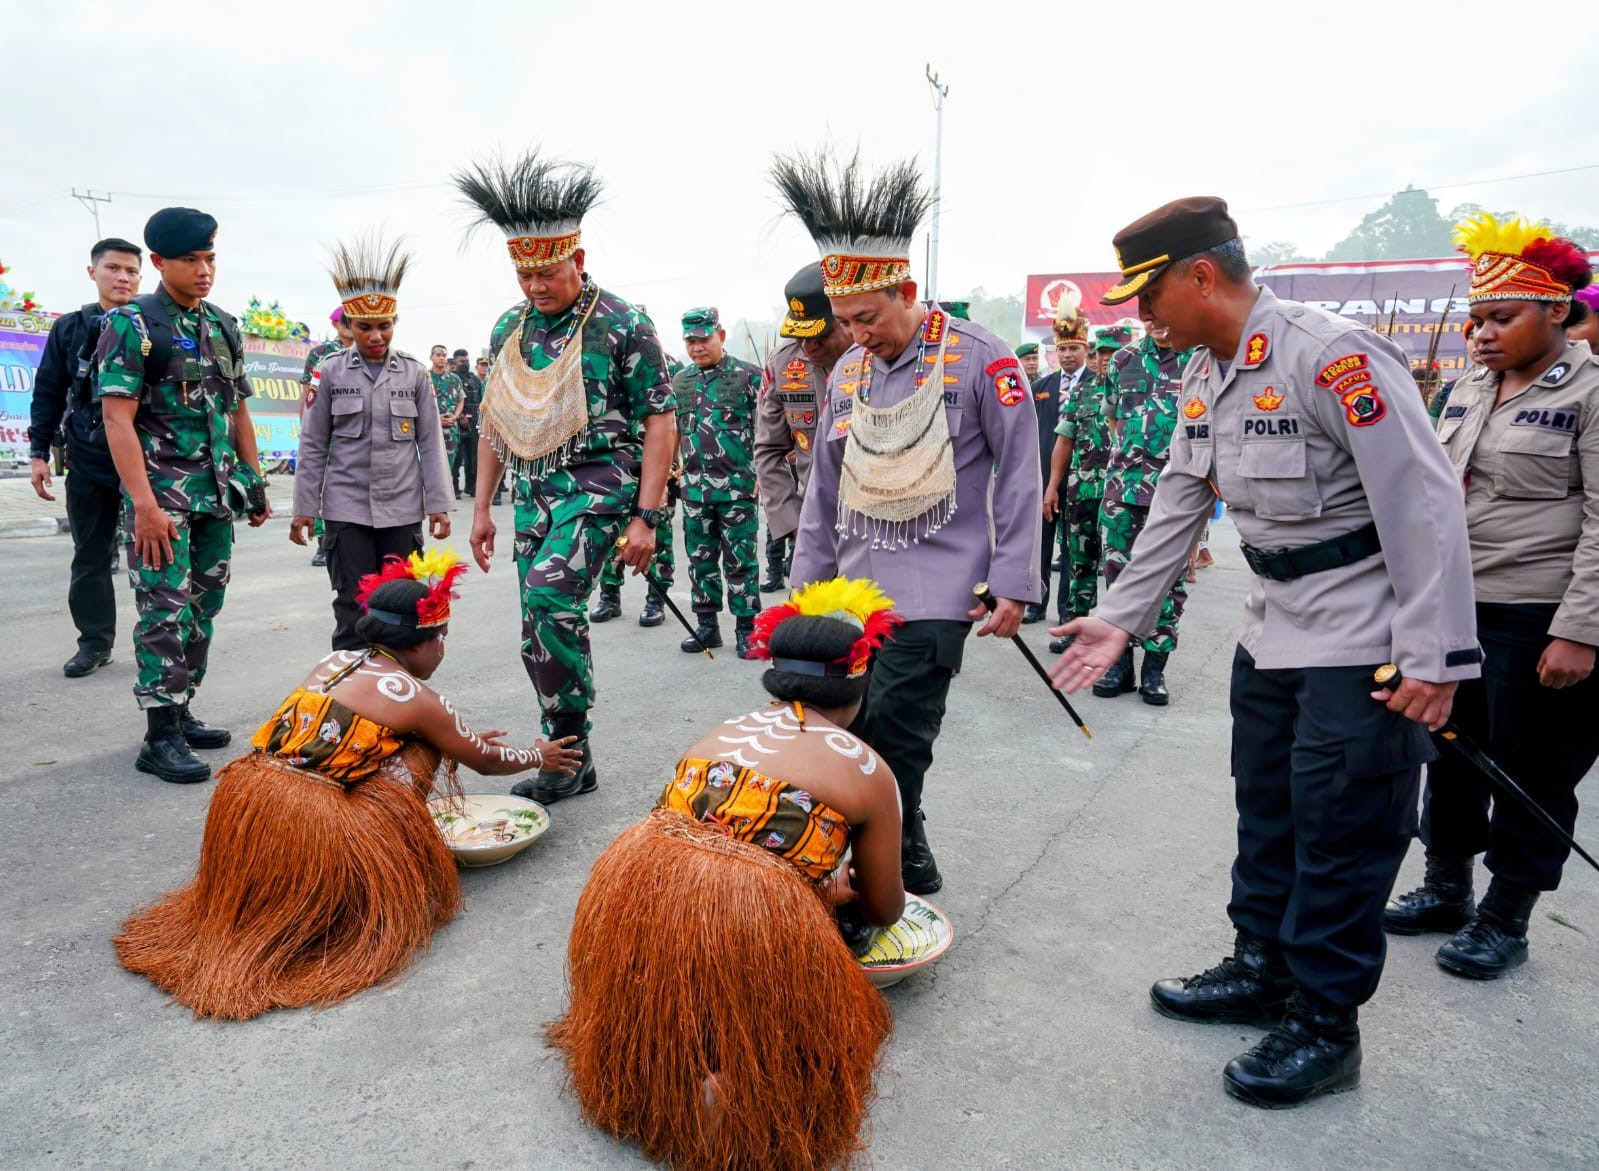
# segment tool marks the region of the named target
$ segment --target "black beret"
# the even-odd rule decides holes
[[[194,251],[209,249],[217,229],[217,220],[210,215],[192,208],[171,207],[162,209],[151,216],[144,227],[144,242],[151,253],[167,258],[179,257]]]

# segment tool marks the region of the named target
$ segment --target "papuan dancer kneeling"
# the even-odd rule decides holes
[[[452,792],[457,762],[486,775],[504,775],[541,767],[571,771],[577,761],[566,740],[519,749],[504,744],[504,732],[473,733],[447,700],[425,684],[442,662],[454,586],[466,567],[452,553],[437,551],[390,564],[362,580],[357,597],[365,612],[356,627],[368,649],[336,652],[319,663],[252,738],[253,752],[226,765],[211,800],[195,879],[130,917],[114,941],[121,965],[148,978],[198,1015],[243,1020],[273,1008],[331,1004],[395,976],[462,905],[456,866],[425,804],[437,778]]]
[[[568,953],[570,1006],[547,1036],[565,1055],[571,1085],[588,1120],[675,1168],[811,1168],[845,1163],[859,1148],[880,1046],[891,1029],[889,1012],[839,933],[832,907],[853,902],[866,922],[881,927],[897,921],[906,901],[900,878],[900,813],[894,776],[871,750],[845,729],[860,708],[870,655],[899,621],[874,582],[837,579],[807,587],[757,618],[753,648],[773,664],[761,680],[775,703],[714,727],[683,755],[651,815],[619,836],[597,861],[578,905]]]

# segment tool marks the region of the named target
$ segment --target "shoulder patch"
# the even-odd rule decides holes
[[[1328,389],[1343,376],[1355,371],[1369,369],[1369,358],[1365,352],[1350,354],[1335,360],[1323,368],[1316,376],[1317,384]]]
[[[1549,368],[1540,381],[1550,385],[1558,385],[1571,373],[1572,365],[1565,361],[1560,361]]]

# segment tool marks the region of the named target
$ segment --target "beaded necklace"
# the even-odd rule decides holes
[[[927,314],[919,330],[919,340],[915,368],[919,373],[925,361],[929,343],[940,336],[941,328],[948,316],[935,304]],[[874,356],[869,351],[864,357],[856,397],[861,404],[870,406],[870,389],[874,368]]]

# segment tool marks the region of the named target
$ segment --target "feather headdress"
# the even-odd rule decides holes
[[[820,664],[825,674],[854,678],[865,673],[873,651],[891,636],[904,619],[892,611],[893,603],[874,580],[837,578],[809,584],[795,591],[787,602],[767,609],[756,617],[751,645],[753,658],[773,659],[769,640],[776,629],[790,619],[803,616],[835,618],[856,627],[862,632],[845,655],[829,664]],[[777,669],[793,669],[786,661],[773,661]]]
[[[777,156],[770,172],[787,211],[799,219],[821,252],[825,295],[836,297],[890,288],[910,279],[910,247],[912,239],[934,203],[914,159],[893,163],[868,180],[858,152],[842,164],[827,147],[809,155]]]
[[[380,571],[363,577],[358,583],[355,599],[364,611],[398,625],[426,628],[444,625],[450,620],[450,602],[458,596],[456,589],[459,579],[467,572],[467,566],[452,549],[436,549],[423,553],[412,553],[407,559],[390,556]],[[414,614],[372,610],[368,604],[373,592],[383,585],[393,581],[415,581],[427,588],[427,593],[416,602]]]
[[[1067,285],[1063,290],[1057,303],[1057,309],[1053,325],[1053,332],[1057,343],[1077,343],[1087,346],[1089,342],[1089,321],[1080,309],[1081,293],[1073,286]]]
[[[1456,225],[1452,237],[1458,249],[1472,260],[1473,272],[1468,301],[1475,302],[1498,300],[1564,301],[1592,282],[1592,272],[1584,251],[1572,241],[1554,236],[1548,225],[1528,221],[1520,217],[1498,217],[1483,211]]]
[[[345,317],[360,320],[378,320],[395,317],[397,310],[397,293],[409,267],[411,255],[403,250],[403,236],[385,248],[379,233],[359,238],[350,244],[338,243],[330,250],[329,273],[338,292]]]
[[[581,222],[600,197],[603,186],[591,167],[543,158],[534,147],[509,164],[502,156],[472,164],[451,176],[465,201],[478,212],[468,231],[468,237],[479,227],[490,224],[504,232],[512,261],[520,271],[550,267],[567,259],[580,248]]]

